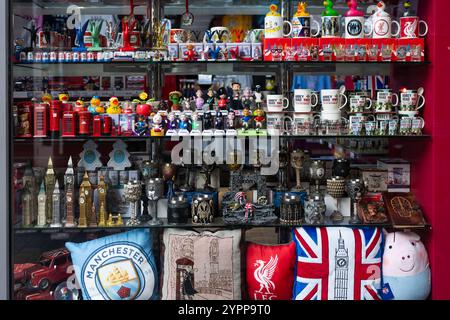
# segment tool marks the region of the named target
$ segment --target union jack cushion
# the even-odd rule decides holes
[[[296,269],[296,277],[293,292],[293,299],[298,300],[380,300],[376,290],[380,288],[381,278],[382,247],[383,235],[380,228],[345,228],[333,227],[325,228],[304,227],[293,230],[293,238],[296,245],[297,258]]]

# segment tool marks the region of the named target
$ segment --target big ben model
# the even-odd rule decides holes
[[[80,227],[87,227],[87,217],[90,216],[92,207],[92,189],[87,172],[85,172],[81,185],[80,184],[79,201],[80,213],[78,225]]]
[[[23,227],[27,227],[31,226],[31,217],[32,203],[31,190],[31,186],[29,181],[28,180],[25,184],[24,190],[22,196],[22,225]]]
[[[31,164],[29,164],[25,169],[23,179],[23,185],[25,186],[29,183],[30,201],[30,218],[29,225],[34,223],[35,221],[36,223],[37,215],[37,191],[38,193],[36,182],[36,178],[35,178]]]
[[[67,184],[66,191],[65,208],[66,212],[65,227],[73,227],[75,226],[74,217],[74,205],[73,207],[74,202],[73,189],[71,184]]]
[[[107,186],[105,182],[103,174],[102,176],[101,174],[97,189],[98,193],[99,205],[99,219],[98,226],[105,226],[106,222],[106,202],[107,190]]]
[[[53,213],[52,198],[55,185],[55,174],[51,157],[50,156],[46,173],[44,180],[45,181],[46,203],[46,223],[51,225],[53,216],[52,211]]]
[[[46,194],[44,184],[44,182],[42,182],[39,192],[38,197],[38,206],[37,223],[37,227],[45,227],[46,225]]]
[[[56,182],[53,193],[52,198],[52,222],[50,226],[51,227],[60,227],[62,226],[61,221],[61,211],[60,213],[61,207],[61,200],[59,187],[59,183],[57,180]]]
[[[74,172],[72,158],[71,156],[68,161],[67,168],[64,177],[64,189],[67,190],[69,186],[69,184],[73,191],[75,188],[75,183]]]
[[[335,300],[347,300],[348,282],[348,261],[349,263],[348,251],[345,247],[344,239],[342,237],[340,232],[339,234],[338,247],[335,254],[335,275],[334,296]]]

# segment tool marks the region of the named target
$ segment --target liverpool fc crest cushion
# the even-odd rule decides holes
[[[162,299],[167,300],[241,300],[241,275],[240,248],[241,230],[226,230],[213,233],[208,231],[201,232],[173,229],[166,229],[163,236],[164,244],[164,262],[162,292]]]
[[[156,299],[157,293],[157,279],[155,263],[151,248],[152,238],[149,229],[142,229],[114,235],[78,244],[69,242],[65,244],[71,254],[76,276],[85,300],[143,300]]]
[[[306,227],[293,229],[293,238],[296,245],[297,258],[294,287],[294,300],[350,300],[379,299],[377,291],[380,287],[383,235],[380,228],[341,228],[337,227],[321,228]]]
[[[264,245],[249,243],[247,247],[246,258],[246,268],[247,290],[249,299],[254,300],[291,300],[292,296],[292,291],[294,279],[295,255],[295,244],[293,242],[283,245]]]

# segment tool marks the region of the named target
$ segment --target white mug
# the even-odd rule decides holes
[[[319,101],[318,96],[316,93],[312,93],[312,90],[308,89],[295,89],[294,92],[294,111],[297,112],[306,113],[311,112],[312,108],[317,106]],[[315,102],[314,104],[312,103],[313,97],[315,98]]]
[[[322,111],[320,115],[321,120],[324,121],[338,121],[346,118],[343,118],[341,113],[340,111],[334,112],[332,112]]]
[[[345,17],[344,22],[345,20],[345,30],[344,37],[348,39],[352,39],[363,38],[367,35],[368,35],[365,31],[365,18],[362,16],[353,16],[349,17]]]
[[[348,99],[344,93],[345,89],[328,89],[324,90],[321,90],[321,96],[322,108],[324,112],[338,112],[339,110],[344,108],[348,101]]]
[[[410,111],[417,110],[421,109],[424,105],[426,101],[424,96],[420,93],[423,93],[423,89],[420,89],[420,92],[415,90],[403,90],[400,94],[400,110],[405,111]],[[422,103],[418,103],[420,99],[422,99]]]
[[[372,15],[372,23],[370,26],[370,31],[368,35],[375,39],[382,39],[396,37],[400,34],[400,24],[396,21],[391,19],[391,17],[386,15],[387,16],[381,15],[383,16]],[[396,34],[392,32],[392,26],[393,24],[397,26]]]
[[[283,95],[267,95],[266,104],[267,102],[267,110],[270,112],[280,112],[289,107],[289,99],[284,97]]]
[[[267,116],[267,130],[269,134],[284,134],[287,130],[287,119],[292,125],[293,121],[292,118],[288,116],[283,113],[268,113]]]
[[[364,112],[364,110],[368,110],[371,109],[372,105],[372,100],[369,98],[365,96],[359,95],[351,95],[349,99],[350,108],[350,112]]]
[[[382,89],[377,91],[377,103],[383,105],[390,104],[394,107],[398,105],[399,101],[399,98],[397,94],[392,92],[392,90],[388,89]],[[394,101],[394,96],[395,98],[395,104]]]
[[[287,21],[284,21],[281,15],[277,16],[267,15],[265,18],[265,38],[278,38],[289,37],[291,34],[293,29],[292,26],[291,22]],[[289,31],[286,35],[283,31],[283,28],[285,24],[289,25]]]

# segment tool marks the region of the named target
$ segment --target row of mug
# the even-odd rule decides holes
[[[425,126],[425,120],[415,114],[399,117],[394,115],[389,117],[382,118],[378,118],[372,115],[366,116],[350,116],[349,119],[342,117],[340,113],[332,113],[322,112],[319,114],[296,114],[294,113],[292,117],[282,113],[267,114],[267,129],[270,134],[275,134],[276,132],[296,134],[310,134],[320,127],[325,127],[330,130],[335,134],[370,135],[384,135],[409,134],[420,134]]]
[[[383,9],[367,19],[363,16],[349,16],[343,17],[343,22],[341,16],[321,16],[321,23],[308,16],[294,16],[291,21],[285,21],[280,14],[276,15],[272,14],[265,17],[265,38],[272,38],[291,37],[295,38],[316,36],[329,37],[340,37],[342,32],[344,38],[350,39],[363,38],[367,37],[377,39],[382,39],[400,36],[402,38],[415,38],[425,36],[428,32],[428,27],[427,23],[416,16],[409,16],[401,17],[399,22],[392,19]],[[311,33],[313,23],[315,26],[316,33]],[[289,32],[285,33],[282,28],[288,26]],[[422,33],[419,29],[420,25],[423,25]],[[393,33],[394,25],[396,26],[396,31]]]
[[[374,103],[369,97],[361,93],[353,92],[348,97],[345,93],[345,87],[338,89],[326,89],[320,91],[320,99],[318,93],[314,92],[310,89],[295,89],[294,94],[293,103],[294,111],[300,113],[308,113],[321,102],[321,108],[323,112],[336,113],[345,108],[348,103],[350,107],[350,112],[363,112],[372,108]],[[375,111],[380,112],[391,112],[393,107],[400,105],[400,111],[413,111],[421,109],[425,104],[425,98],[423,95],[423,88],[416,90],[411,90],[403,89],[399,95],[388,89],[383,89],[376,92],[376,106]],[[280,94],[267,95],[267,110],[270,112],[280,112],[290,107],[290,100],[286,97]]]

